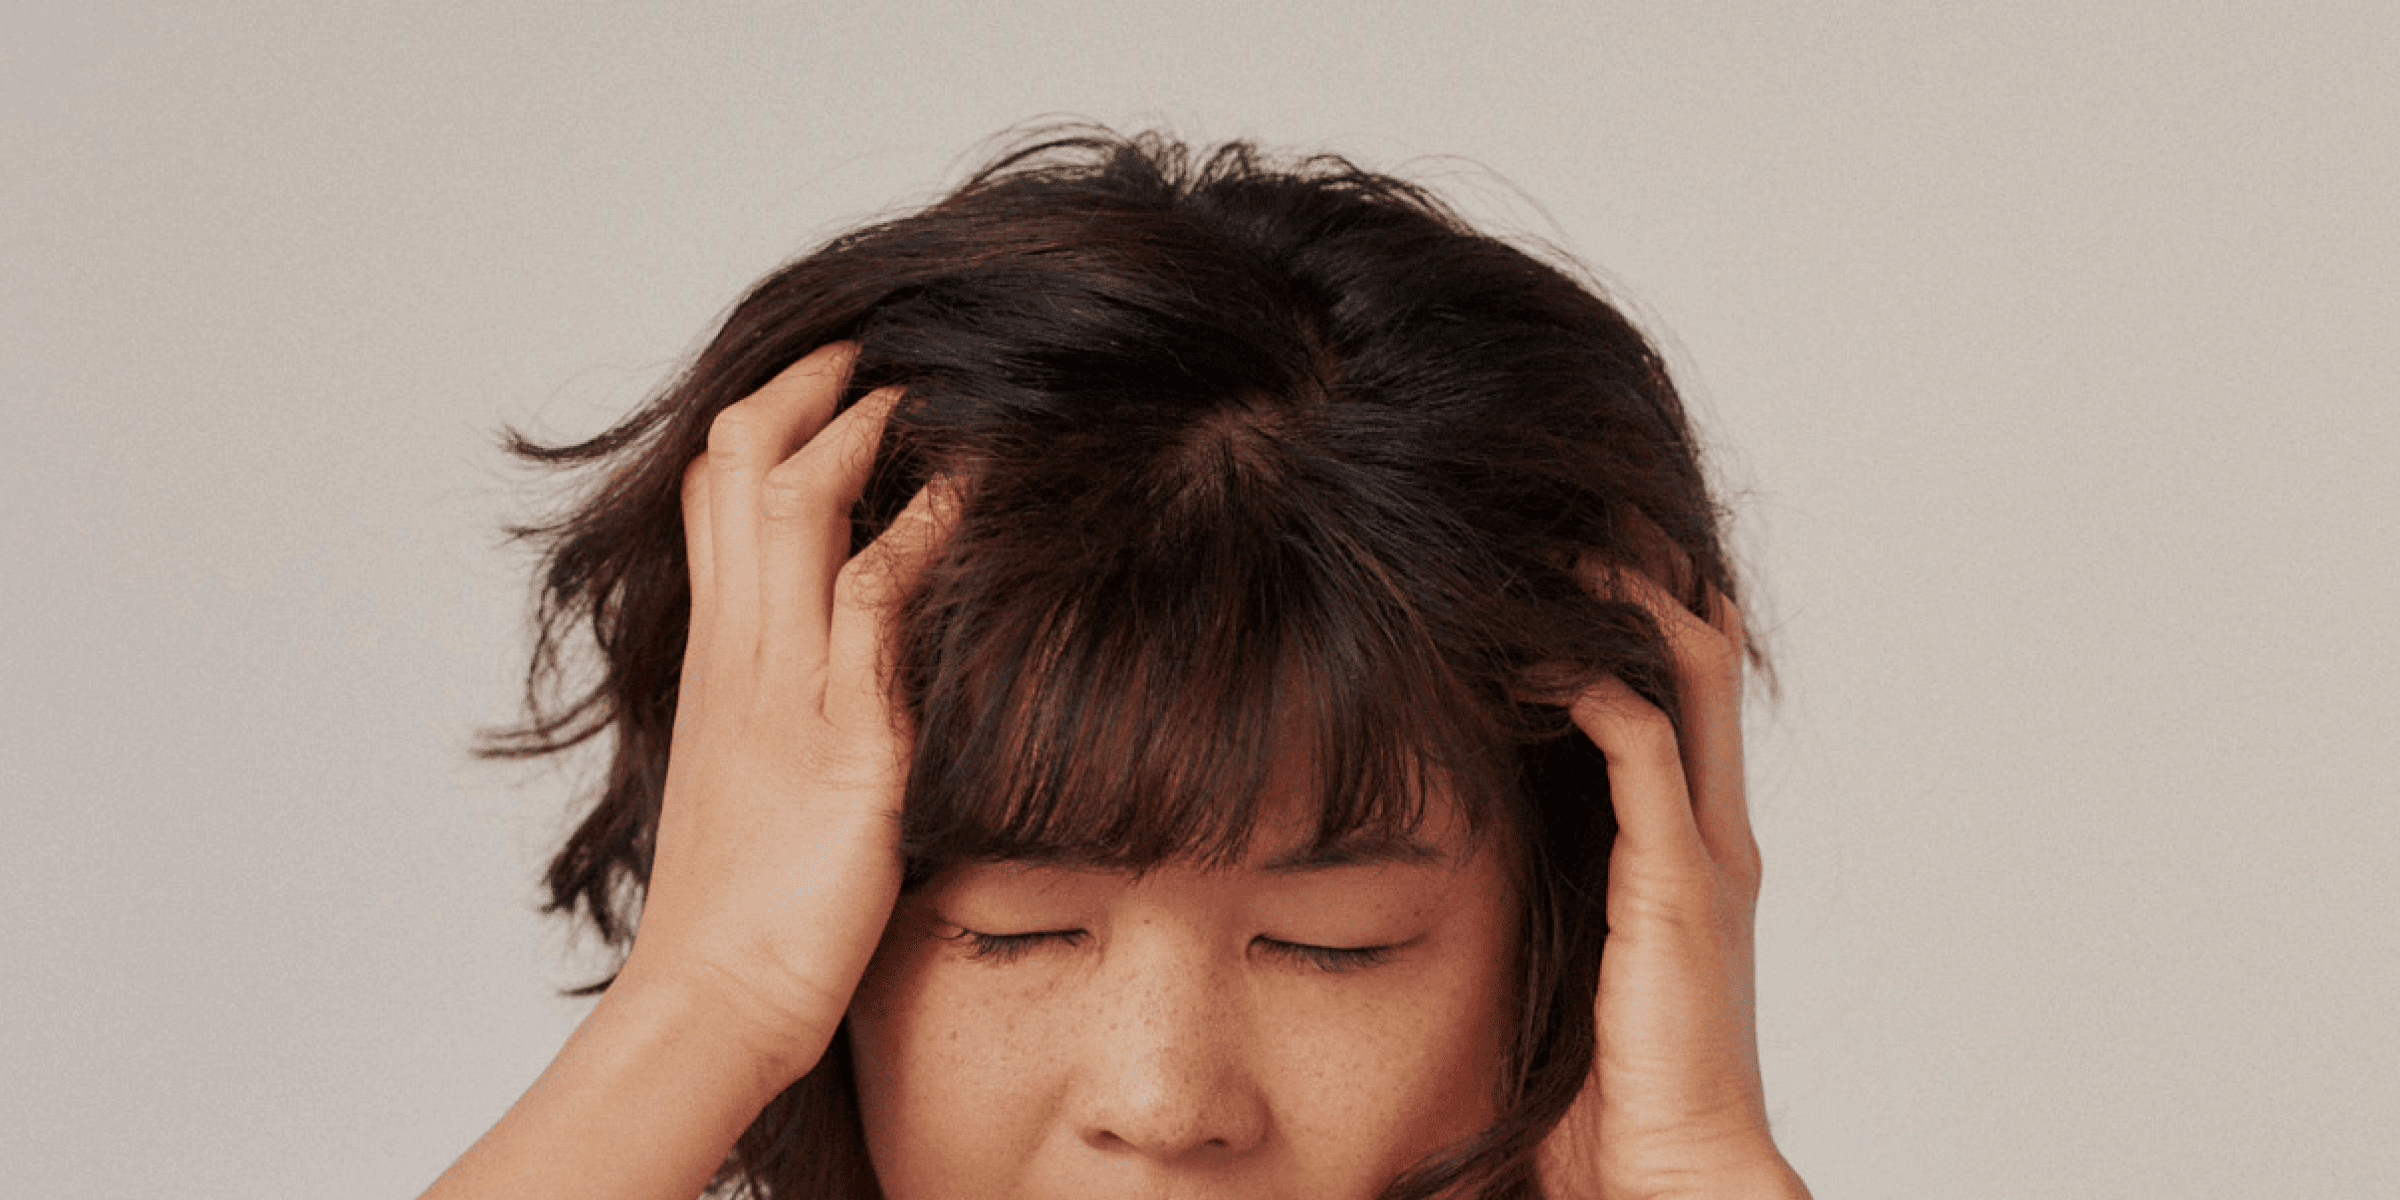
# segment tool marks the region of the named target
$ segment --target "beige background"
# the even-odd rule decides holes
[[[530,914],[531,880],[573,781],[468,762],[470,728],[510,711],[525,570],[494,533],[531,495],[491,445],[502,421],[584,433],[631,405],[770,265],[875,208],[936,190],[980,137],[1045,111],[1334,148],[1446,184],[1476,212],[1567,245],[1602,269],[1671,342],[1731,484],[1789,696],[1754,715],[1754,802],[1769,858],[1761,1019],[1773,1107],[1787,1151],[1825,1198],[2400,1195],[2400,819],[2394,816],[2400,317],[2400,11],[2386,4],[1558,5],[982,4],[903,5],[269,4],[9,4],[0,25],[0,804],[0,1154],[11,1195],[411,1196],[533,1078],[580,1011],[549,989],[580,977],[562,935]]]

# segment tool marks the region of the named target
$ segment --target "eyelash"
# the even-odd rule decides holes
[[[1330,973],[1342,973],[1376,966],[1388,961],[1397,947],[1383,946],[1352,948],[1321,947],[1260,938],[1273,954]],[[967,943],[967,953],[973,960],[1003,963],[1013,962],[1039,945],[1055,942],[1076,944],[1089,935],[1083,930],[1055,931],[1008,935],[986,934],[962,928],[957,938]]]

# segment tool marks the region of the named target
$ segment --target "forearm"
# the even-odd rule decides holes
[[[788,1080],[760,1062],[729,1025],[693,998],[672,989],[651,988],[609,991],[519,1101],[425,1193],[424,1200],[506,1197],[510,1200],[687,1200],[704,1190],[738,1136]]]

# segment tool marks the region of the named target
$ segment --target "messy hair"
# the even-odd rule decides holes
[[[1030,857],[1108,867],[1236,861],[1264,817],[1269,769],[1298,742],[1319,850],[1361,833],[1406,832],[1438,794],[1460,805],[1473,832],[1505,838],[1523,912],[1516,1024],[1496,1123],[1395,1180],[1385,1198],[1538,1197],[1534,1150],[1571,1104],[1590,1067],[1611,818],[1603,758],[1564,716],[1564,696],[1609,675],[1674,714],[1672,661],[1655,621],[1607,583],[1611,566],[1649,571],[1694,610],[1738,594],[1691,429],[1655,346],[1572,267],[1474,230],[1426,189],[1331,157],[1282,158],[1241,142],[1201,151],[1167,137],[1072,127],[1023,136],[940,201],[835,238],[757,284],[683,374],[624,422],[582,443],[552,446],[511,435],[516,454],[591,481],[558,519],[519,531],[544,550],[526,720],[489,738],[487,754],[533,758],[602,737],[610,758],[596,802],[548,866],[546,907],[584,922],[613,948],[629,946],[653,851],[690,610],[678,485],[717,414],[820,345],[848,339],[860,347],[842,405],[889,384],[905,388],[852,521],[854,549],[877,537],[929,478],[955,483],[957,529],[899,607],[894,696],[917,729],[902,811],[905,888],[966,859]],[[746,1130],[718,1178],[720,1189],[782,1200],[873,1195],[844,1035]],[[568,670],[589,637],[598,672]]]

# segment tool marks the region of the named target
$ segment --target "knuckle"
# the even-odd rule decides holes
[[[1660,709],[1645,703],[1640,709],[1622,713],[1620,717],[1632,749],[1652,757],[1677,757],[1680,751],[1674,725]]]
[[[1702,647],[1700,665],[1721,681],[1738,681],[1743,667],[1742,657],[1737,647],[1723,638],[1713,637]]]
[[[1611,680],[1597,693],[1586,696],[1583,701],[1593,722],[1633,751],[1655,751],[1663,747],[1672,754],[1675,746],[1675,730],[1665,712],[1621,683]]]
[[[1724,868],[1747,897],[1756,898],[1763,881],[1763,860],[1755,837],[1744,835],[1726,852]]]
[[[768,519],[789,520],[807,517],[820,512],[827,504],[827,489],[821,472],[814,469],[806,454],[802,453],[786,460],[768,471],[762,481],[760,512]]]
[[[872,607],[881,593],[880,581],[876,573],[866,567],[867,559],[861,556],[844,565],[836,574],[833,592],[836,607],[850,609]]]
[[[1685,669],[1713,682],[1738,682],[1742,668],[1742,657],[1734,642],[1713,628],[1698,626],[1687,630],[1674,640],[1676,654]]]
[[[711,456],[738,457],[750,454],[759,446],[766,434],[763,417],[742,402],[737,402],[720,412],[711,420],[707,437],[707,448]]]
[[[1738,645],[1748,640],[1746,618],[1735,602],[1721,594],[1716,594],[1715,599],[1720,620],[1720,630],[1729,641]]]
[[[889,555],[870,548],[845,564],[835,576],[833,593],[835,608],[872,612],[897,602],[904,588],[904,581],[899,576]]]

